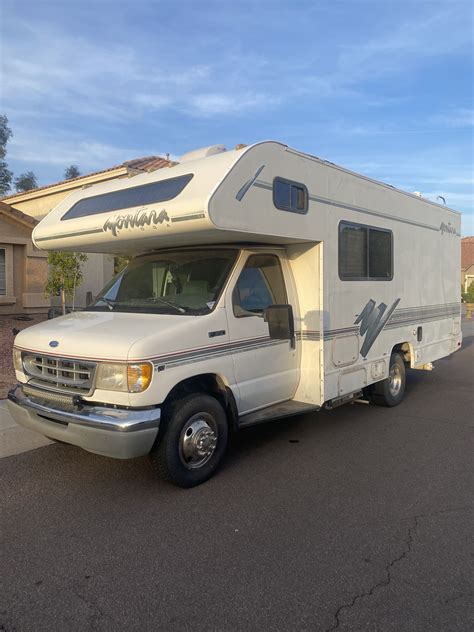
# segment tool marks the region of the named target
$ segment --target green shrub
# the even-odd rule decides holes
[[[471,283],[466,291],[462,293],[462,297],[465,303],[474,303],[474,281]]]

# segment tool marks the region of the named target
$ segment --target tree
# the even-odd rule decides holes
[[[37,179],[35,175],[32,171],[28,171],[15,178],[14,182],[15,188],[17,192],[25,192],[38,187]]]
[[[7,164],[4,160],[0,160],[0,195],[3,196],[7,194],[10,191],[13,174],[8,168]]]
[[[67,167],[64,173],[64,179],[67,180],[79,177],[81,174],[77,165],[73,164],[72,164],[68,167]]]
[[[6,161],[4,160],[6,155],[6,148],[8,141],[12,136],[12,132],[8,124],[8,120],[6,115],[0,115],[0,195],[5,195],[10,190],[13,174],[8,168]]]
[[[6,146],[9,139],[13,136],[12,131],[8,124],[8,120],[6,115],[0,115],[0,159],[4,159],[6,155]]]
[[[474,303],[474,281],[472,281],[465,292],[462,292],[462,297],[465,303]]]
[[[130,262],[132,257],[131,256],[123,255],[118,255],[114,257],[114,274],[117,274],[123,270]]]
[[[60,294],[62,313],[66,314],[66,296],[72,297],[74,304],[75,291],[82,281],[83,277],[81,264],[87,261],[87,256],[83,253],[79,253],[58,251],[54,252],[52,251],[48,253],[48,280],[44,290],[46,294]]]

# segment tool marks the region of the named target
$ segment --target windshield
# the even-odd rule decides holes
[[[92,305],[87,306],[86,311],[110,311],[150,313],[203,314],[209,313],[213,308],[237,255],[237,250],[211,249],[205,251],[199,250],[173,251],[141,257],[133,261],[109,283]]]

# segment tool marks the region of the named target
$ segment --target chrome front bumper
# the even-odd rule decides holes
[[[21,386],[17,386],[8,393],[8,406],[13,419],[20,425],[40,433],[47,437],[75,445],[91,452],[115,458],[124,459],[140,456],[150,451],[158,433],[161,413],[159,408],[143,410],[119,409],[87,405],[63,411],[59,406],[41,403],[23,393]]]

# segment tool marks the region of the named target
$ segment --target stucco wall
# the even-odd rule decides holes
[[[14,314],[44,312],[49,308],[49,299],[44,297],[44,287],[47,277],[46,253],[34,249],[31,240],[32,227],[2,213],[0,217],[0,247],[5,249],[6,255],[6,274],[7,288],[6,295],[0,297],[0,314]]]
[[[88,254],[88,261],[83,264],[83,280],[81,284],[77,289],[76,294],[75,307],[86,307],[86,295],[89,290],[94,298],[100,292],[113,276],[113,269],[114,265],[112,256],[99,254]]]
[[[465,289],[466,291],[470,284],[474,282],[474,264],[462,271],[461,278],[461,282],[464,289]]]
[[[15,201],[9,202],[15,208],[32,217],[33,217],[39,221],[41,219],[46,215],[61,201],[72,192],[69,191],[65,193],[61,192],[49,195],[43,197],[39,197],[22,201]]]
[[[11,220],[4,215],[0,213],[0,241],[10,243],[7,238],[13,237],[14,238],[21,238],[29,239],[31,236],[32,229],[15,220]]]
[[[14,293],[17,300],[16,307],[19,311],[23,311],[23,296],[25,280],[25,273],[26,245],[13,245],[13,267],[14,289]]]

